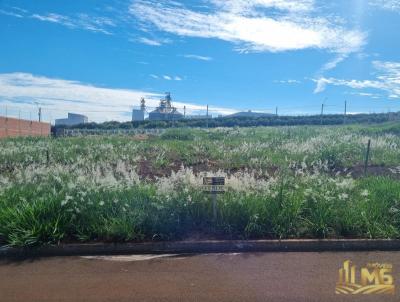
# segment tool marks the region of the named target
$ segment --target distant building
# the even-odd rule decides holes
[[[144,111],[136,109],[133,109],[132,112],[132,121],[144,121],[145,116]]]
[[[68,113],[68,118],[62,119],[57,119],[55,120],[55,124],[56,126],[59,125],[71,126],[76,125],[88,123],[88,117],[84,115],[72,113]]]
[[[145,100],[143,97],[141,100],[141,104],[140,109],[133,109],[132,112],[132,121],[144,121],[145,117],[145,113],[146,109]]]
[[[179,120],[184,118],[183,114],[179,113],[176,108],[172,106],[171,98],[170,93],[166,93],[165,99],[161,99],[159,107],[158,107],[153,111],[149,113],[149,120]]]

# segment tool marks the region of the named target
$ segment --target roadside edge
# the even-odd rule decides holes
[[[0,247],[0,258],[21,257],[43,257],[60,256],[93,255],[154,254],[172,254],[215,253],[242,252],[321,252],[335,251],[339,252],[350,251],[400,251],[400,240],[395,240],[349,239],[327,239],[319,240],[304,240],[217,240],[195,241],[150,242],[138,243],[106,243],[84,244],[65,244],[50,246],[45,246],[34,248],[24,248]]]

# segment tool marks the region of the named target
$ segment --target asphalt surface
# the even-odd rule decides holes
[[[326,253],[280,253],[228,254],[209,254],[185,256],[179,255],[147,256],[64,257],[60,257],[13,261],[0,259],[0,301],[82,301],[86,302],[95,301],[219,301],[329,301],[400,301],[400,252],[348,252]],[[395,295],[336,295],[335,288],[339,270],[345,260],[351,260],[356,264],[358,269],[369,262],[389,263],[393,265],[393,275],[396,287]]]

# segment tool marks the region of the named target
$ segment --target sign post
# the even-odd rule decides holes
[[[225,179],[224,177],[203,177],[203,181],[204,191],[207,193],[211,194],[213,206],[213,220],[216,221],[217,219],[217,194],[222,194],[226,191],[224,191]]]

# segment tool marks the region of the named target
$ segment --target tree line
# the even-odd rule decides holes
[[[236,127],[276,126],[314,125],[332,125],[366,123],[366,124],[375,123],[381,123],[394,120],[400,120],[400,112],[394,113],[357,114],[343,116],[343,114],[320,115],[304,116],[275,116],[251,117],[224,117],[205,119],[188,119],[161,121],[153,121],[147,120],[143,121],[123,122],[114,121],[99,123],[94,122],[72,126],[57,125],[52,127],[52,131],[55,135],[66,128],[71,129],[146,129],[171,128],[190,127],[197,128]]]

